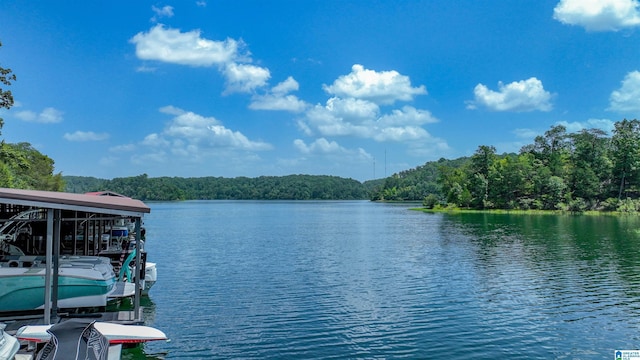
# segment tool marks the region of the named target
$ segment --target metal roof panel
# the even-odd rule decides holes
[[[90,212],[101,212],[126,216],[133,215],[141,215],[145,213],[150,213],[150,208],[145,204],[142,201],[126,197],[112,196],[101,196],[61,192],[4,188],[0,188],[0,203],[23,205],[57,209],[63,209],[78,210]]]

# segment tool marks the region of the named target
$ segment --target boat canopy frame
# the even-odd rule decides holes
[[[141,258],[141,225],[144,214],[150,213],[150,208],[141,201],[117,194],[109,192],[82,194],[34,190],[0,188],[0,226],[7,221],[15,221],[10,218],[22,211],[31,210],[41,210],[44,215],[43,219],[25,221],[46,221],[46,268],[44,310],[44,320],[46,324],[51,324],[52,318],[57,317],[58,260],[60,256],[61,230],[63,221],[78,220],[113,221],[128,219],[135,222],[136,256],[136,269],[140,270]],[[136,276],[134,304],[135,310],[135,320],[139,320],[140,312],[141,276]],[[84,237],[85,244],[84,251],[88,252],[88,236]],[[76,250],[74,234],[74,255]]]

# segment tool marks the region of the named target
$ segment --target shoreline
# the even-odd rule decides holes
[[[519,210],[515,209],[511,210],[505,209],[485,209],[481,210],[473,209],[449,208],[439,208],[435,209],[419,208],[411,208],[408,210],[419,211],[429,213],[467,214],[472,213],[481,214],[479,213],[488,214],[498,214],[521,215],[574,215],[603,216],[638,216],[640,213],[636,212],[603,211],[592,210],[580,212],[575,212],[564,210]]]

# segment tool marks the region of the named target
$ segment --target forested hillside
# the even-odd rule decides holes
[[[587,210],[612,210],[632,212],[640,211],[640,120],[625,120],[616,123],[611,137],[601,129],[586,129],[576,133],[567,133],[565,126],[554,126],[543,135],[535,138],[534,143],[522,147],[519,153],[498,155],[494,146],[480,145],[472,157],[449,161],[442,159],[411,170],[394,175],[386,180],[384,186],[373,196],[377,200],[423,200],[426,207],[446,206],[479,209],[532,209],[582,211]]]
[[[454,168],[460,168],[468,162],[469,158],[463,157],[453,160],[449,160],[442,158],[437,161],[424,163],[424,165],[395,174],[387,178],[382,182],[382,186],[373,189],[371,195],[371,199],[375,201],[421,201],[429,194],[441,195],[441,187],[438,181],[441,168],[445,167]]]
[[[145,174],[134,177],[116,178],[109,180],[86,177],[68,176],[64,178],[66,185],[66,191],[80,193],[107,190],[146,201],[151,200],[189,200],[222,199],[245,200],[249,199],[262,200],[336,200],[369,199],[371,187],[375,186],[376,182],[363,184],[356,180],[330,176],[292,175],[279,177],[271,176],[264,176],[256,178],[239,177],[235,178],[210,177],[192,178],[166,177],[151,178]]]

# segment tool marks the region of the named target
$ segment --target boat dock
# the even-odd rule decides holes
[[[109,192],[83,194],[0,188],[0,323],[5,324],[4,332],[9,335],[15,335],[21,327],[62,324],[69,320],[80,318],[91,322],[108,323],[123,325],[142,325],[143,309],[140,304],[140,297],[156,279],[145,286],[145,278],[150,278],[145,271],[146,255],[144,251],[144,231],[141,226],[143,216],[151,211],[144,202]],[[120,301],[124,298],[131,298],[133,310],[128,311],[107,311],[107,302]],[[155,263],[152,268],[155,277]]]

